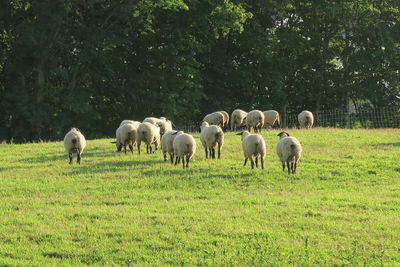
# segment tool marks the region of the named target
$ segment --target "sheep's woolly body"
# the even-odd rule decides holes
[[[171,164],[173,164],[174,155],[173,142],[176,136],[177,136],[184,133],[182,131],[176,132],[178,131],[169,131],[165,133],[164,134],[161,139],[161,146],[165,162],[167,159],[167,153],[169,154],[170,158]]]
[[[225,130],[226,130],[229,124],[229,114],[225,111],[216,111],[219,112],[224,115],[222,116],[224,117],[223,120],[224,120],[223,122],[222,129]]]
[[[73,159],[72,154],[75,153],[77,154],[77,163],[80,164],[81,155],[86,145],[86,140],[82,133],[77,129],[73,128],[65,135],[64,140],[64,146],[69,156],[70,161],[69,162],[71,165]]]
[[[248,113],[240,109],[237,109],[232,112],[230,120],[230,126],[231,130],[236,130],[237,127],[243,127],[245,124],[245,119]]]
[[[251,134],[247,131],[242,132],[242,146],[245,159],[244,163],[244,167],[246,164],[248,159],[250,159],[251,163],[251,167],[253,170],[254,166],[254,162],[252,157],[254,156],[256,159],[256,167],[258,167],[258,157],[260,157],[262,169],[264,169],[264,158],[266,154],[266,146],[264,138],[261,135],[257,134]]]
[[[179,163],[182,158],[183,168],[188,167],[189,160],[190,160],[195,153],[196,149],[196,144],[195,140],[192,135],[191,135],[184,133],[175,137],[173,141],[174,154],[176,158],[175,163],[175,165]],[[185,163],[185,155],[186,157],[186,166]]]
[[[250,132],[252,127],[256,133],[259,132],[261,132],[261,128],[263,127],[264,123],[264,113],[259,110],[251,110],[247,115],[246,120],[246,124],[249,132]]]
[[[121,151],[122,147],[124,147],[124,151],[126,154],[126,145],[128,145],[131,152],[133,153],[133,147],[135,144],[136,140],[136,136],[137,130],[140,124],[140,122],[131,121],[127,121],[127,122],[121,125],[116,131],[116,141],[117,151]]]
[[[309,111],[303,111],[298,115],[298,119],[300,127],[300,128],[304,128],[308,129],[312,128],[314,120],[314,118],[313,114]]]
[[[123,120],[120,124],[121,127],[123,124],[129,123],[137,125],[141,124],[139,123],[141,122],[130,120]]]
[[[151,145],[154,144],[155,146],[155,150],[157,150],[157,148],[160,142],[160,128],[148,122],[145,122],[140,124],[137,130],[136,138],[136,142],[138,147],[138,154],[140,154],[140,147],[142,140],[146,145],[146,149],[147,153],[151,153],[152,151]]]
[[[165,132],[172,131],[172,125],[170,121],[167,121],[161,120],[156,123],[156,124],[160,129],[160,135],[163,136]]]
[[[214,112],[210,114],[207,114],[203,119],[203,120],[211,125],[217,125],[223,127],[224,121],[224,117],[223,113],[219,112]]]
[[[297,163],[301,157],[302,149],[302,148],[301,144],[297,138],[290,136],[285,132],[281,132],[278,136],[282,137],[281,138],[277,144],[276,148],[276,152],[278,156],[282,163],[283,171],[285,168],[285,164],[287,164],[288,171],[289,175],[291,173],[295,173],[297,167]]]
[[[155,125],[157,122],[161,121],[160,119],[153,117],[148,117],[144,119],[143,122],[143,123],[146,122],[150,123]]]
[[[200,141],[201,139],[202,144],[205,149],[206,158],[208,158],[208,149],[212,158],[215,158],[215,146],[218,145],[218,158],[220,158],[221,150],[223,145],[224,139],[224,133],[220,126],[214,125],[210,126],[207,122],[203,122],[201,126]]]
[[[277,111],[273,110],[268,110],[263,112],[264,116],[264,126],[270,125],[269,126],[273,127],[275,124],[280,125],[279,113]]]

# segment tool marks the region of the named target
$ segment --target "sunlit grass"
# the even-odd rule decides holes
[[[281,165],[275,153],[275,145],[278,140],[277,131],[263,131],[267,146],[265,170],[243,167],[240,137],[227,132],[221,160],[206,160],[197,134],[198,151],[187,169],[162,162],[162,153],[136,155],[117,153],[114,145],[110,144],[111,139],[89,140],[80,165],[68,165],[68,159],[61,142],[14,145],[0,144],[0,265],[83,265],[87,264],[144,265],[281,265],[285,264],[304,265],[400,265],[400,129],[367,130],[315,129],[311,130],[290,130],[290,134],[297,137],[303,145],[303,156],[299,163],[298,173],[290,176],[281,171]]]

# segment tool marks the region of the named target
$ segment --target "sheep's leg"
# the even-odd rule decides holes
[[[258,167],[258,157],[255,157],[255,163],[257,169]]]
[[[174,159],[173,161],[174,157],[173,153],[169,153],[170,159],[170,163],[173,164],[173,163]]]
[[[185,155],[183,155],[182,158],[183,170],[185,167]]]
[[[221,143],[218,143],[218,159],[220,159],[221,154],[221,150],[222,146],[221,148]]]
[[[215,159],[215,148],[213,147],[211,148],[212,154],[212,159]]]
[[[81,156],[81,155],[78,151],[77,156],[77,162],[80,166]]]
[[[124,144],[124,153],[126,154],[127,153],[126,148],[126,144]]]
[[[264,168],[264,159],[261,155],[260,159],[261,161],[261,166],[263,170]]]
[[[133,145],[131,144],[129,144],[129,148],[132,154],[133,154]]]
[[[151,145],[148,145],[148,147],[151,155],[152,152],[152,148]],[[149,153],[149,152],[148,151],[148,153]]]
[[[294,163],[292,161],[291,166],[291,171],[293,175],[294,172]]]
[[[178,156],[178,165],[180,163],[181,157],[182,156]]]
[[[189,160],[190,158],[188,154],[186,157],[186,168],[188,168]]]
[[[175,164],[173,165],[177,165],[178,163],[178,156],[176,156],[175,160]]]
[[[286,163],[282,162],[282,171],[285,171],[285,164]]]
[[[248,158],[245,158],[244,163],[243,167],[244,165],[245,167],[248,159]]]
[[[292,173],[291,172],[289,160],[287,160],[286,165],[287,163],[288,174]]]
[[[69,164],[72,164],[73,158],[72,153],[69,153]]]
[[[140,155],[140,143],[139,141],[137,145],[138,149],[138,155]]]
[[[254,161],[252,157],[250,157],[251,163],[251,169],[254,169]]]
[[[208,157],[208,150],[206,146],[205,150],[206,160]]]
[[[294,165],[293,173],[295,173],[297,168],[297,160],[296,162],[295,160]]]
[[[167,161],[167,157],[166,152],[163,152],[164,163],[165,162]]]

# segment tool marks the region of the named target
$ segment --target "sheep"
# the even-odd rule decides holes
[[[172,131],[172,125],[170,121],[169,122],[167,121],[161,120],[155,123],[155,125],[157,125],[160,129],[160,136],[162,137],[164,134],[165,133],[169,131]]]
[[[282,132],[277,135],[281,138],[280,139],[276,147],[276,152],[278,156],[282,163],[282,170],[285,171],[285,162],[288,169],[288,174],[292,173],[293,175],[296,171],[297,167],[297,163],[301,157],[302,147],[300,143],[297,138],[291,136],[286,132]]]
[[[255,164],[258,169],[258,157],[260,157],[261,163],[261,168],[264,169],[264,158],[266,154],[266,146],[264,138],[261,135],[257,134],[251,134],[247,131],[243,131],[243,132],[236,134],[242,136],[242,146],[245,158],[243,167],[244,166],[246,165],[248,159],[250,159],[251,163],[251,169],[254,169],[254,162],[252,157],[254,156],[255,158]]]
[[[207,122],[203,122],[201,126],[200,141],[201,139],[202,144],[205,149],[206,158],[208,158],[208,150],[209,148],[211,158],[215,159],[215,148],[214,148],[218,143],[218,159],[220,159],[221,151],[224,141],[224,133],[221,128],[221,127],[214,125],[210,126]]]
[[[264,123],[264,113],[259,110],[252,110],[247,114],[246,121],[246,125],[249,132],[251,131],[251,128],[253,128],[255,133],[260,132],[261,132],[261,128],[263,127]]]
[[[130,121],[132,122],[127,122],[121,125],[116,131],[116,141],[110,143],[115,143],[117,148],[117,152],[121,151],[122,147],[124,147],[124,151],[126,155],[126,145],[128,145],[131,152],[133,153],[133,147],[135,144],[136,140],[136,136],[137,130],[140,124],[140,122]]]
[[[144,124],[144,122],[148,122],[155,125],[156,123],[160,121],[160,119],[153,117],[148,117],[144,119],[143,122]]]
[[[192,135],[186,134],[188,133],[184,133],[177,135],[175,138],[173,141],[173,146],[175,158],[175,165],[177,165],[180,161],[181,158],[182,160],[183,168],[188,168],[189,161],[195,153],[196,149],[196,144],[195,140]],[[186,166],[185,163],[185,155],[186,157]]]
[[[230,126],[231,130],[235,131],[236,129],[236,127],[241,127],[241,128],[245,126],[245,121],[247,114],[248,113],[240,109],[236,109],[232,112],[230,120]]]
[[[277,111],[273,110],[268,110],[263,112],[264,116],[264,126],[270,125],[273,128],[275,124],[280,125],[280,121],[279,114]]]
[[[312,128],[314,120],[314,118],[313,114],[309,111],[305,111],[307,110],[303,111],[299,114],[298,115],[298,119],[300,127],[300,128],[304,128],[308,129]]]
[[[86,145],[86,140],[82,133],[81,133],[79,129],[75,128],[71,128],[71,130],[65,135],[64,140],[64,146],[68,154],[69,158],[69,164],[72,164],[73,157],[72,154],[75,153],[77,154],[77,163],[80,164],[81,160],[81,155]]]
[[[207,114],[203,119],[203,121],[205,121],[211,125],[217,125],[223,127],[224,121],[224,117],[223,113],[219,112],[212,112],[214,113]]]
[[[225,132],[226,131],[228,127],[229,123],[229,114],[225,111],[216,111],[222,113],[224,118],[224,120],[222,128]]]
[[[155,149],[156,151],[160,141],[160,128],[148,122],[145,122],[140,124],[137,130],[136,138],[136,142],[138,147],[138,153],[140,156],[140,146],[142,141],[146,143],[146,152],[148,153],[152,153],[152,149],[151,145],[153,144],[155,145]]]
[[[165,117],[160,117],[160,120],[165,121],[171,125],[171,130],[174,126],[175,128],[175,124],[170,120]]]
[[[174,155],[173,142],[176,136],[183,134],[183,131],[168,131],[162,136],[161,141],[161,146],[163,154],[164,160],[165,161],[167,161],[167,153],[169,154],[171,163],[172,165],[174,161]]]
[[[124,124],[129,123],[138,124],[136,125],[140,124],[140,122],[131,120],[123,120],[120,124],[119,126],[122,126]]]

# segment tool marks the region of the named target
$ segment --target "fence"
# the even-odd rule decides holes
[[[400,128],[400,107],[389,107],[380,109],[368,108],[358,109],[357,112],[348,113],[346,109],[324,110],[323,111],[313,112],[314,116],[314,127],[323,127],[346,128]],[[286,124],[282,125],[283,128],[289,127],[288,128],[298,127],[298,122],[297,113],[287,113],[285,118],[281,118],[281,122]],[[199,132],[199,126],[193,125],[187,125],[176,128],[188,132]]]
[[[391,107],[389,108],[382,108],[378,109],[370,108],[365,108],[357,110],[357,112],[349,113],[344,109],[328,110],[313,112],[314,116],[314,127],[319,127],[351,128],[400,128],[400,109],[397,107]],[[298,123],[297,114],[286,114],[286,125],[289,127],[297,127]]]

